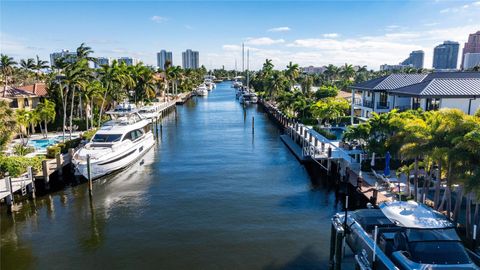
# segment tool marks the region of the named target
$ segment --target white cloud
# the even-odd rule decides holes
[[[283,39],[274,39],[267,37],[262,37],[258,38],[247,38],[245,42],[245,44],[258,46],[267,45],[271,45],[284,43],[286,41]]]
[[[153,15],[150,19],[155,22],[157,23],[161,23],[167,21],[168,19],[168,18],[156,15],[154,17]]]
[[[472,5],[476,6],[480,6],[480,1],[479,1],[472,3]]]
[[[336,38],[340,36],[338,33],[327,33],[322,35],[324,36],[322,37],[329,38]]]
[[[283,27],[279,27],[273,28],[266,30],[269,32],[287,32],[291,30],[291,28],[285,26]]]

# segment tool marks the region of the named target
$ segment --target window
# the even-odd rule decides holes
[[[29,102],[28,98],[24,98],[24,107],[29,107]]]
[[[388,96],[386,92],[380,92],[379,95],[379,103],[382,105],[386,105],[387,103]]]
[[[18,100],[17,99],[13,99],[11,103],[10,102],[10,107],[13,108],[18,108]]]
[[[122,135],[120,134],[97,134],[93,137],[92,142],[115,142],[120,140]]]
[[[419,108],[420,108],[420,102],[421,104],[420,98],[416,97],[412,98],[412,109],[415,110]]]
[[[426,109],[427,111],[432,110],[438,110],[439,108],[440,99],[436,98],[428,98],[427,100]]]
[[[130,132],[126,134],[122,140],[123,141],[128,140],[132,140],[131,133],[132,132]]]

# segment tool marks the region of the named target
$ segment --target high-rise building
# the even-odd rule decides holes
[[[480,66],[480,53],[467,53],[464,55],[463,68],[465,70],[473,69],[475,67]]]
[[[165,50],[161,50],[161,51],[157,53],[157,66],[161,69],[163,70],[165,68],[165,64],[168,60],[169,61],[171,65],[173,62],[172,52],[169,52]]]
[[[60,52],[55,52],[50,54],[50,63],[51,67],[54,67],[56,65],[56,61],[61,58],[62,59],[67,63],[72,63],[76,61],[76,54],[75,52],[71,52],[68,50],[63,50]]]
[[[94,66],[95,68],[99,68],[104,65],[110,65],[111,63],[111,59],[106,57],[99,57],[95,58],[98,60],[94,63]]]
[[[458,42],[450,41],[445,41],[444,43],[439,45],[434,48],[433,65],[433,69],[456,69],[457,67],[459,44]]]
[[[199,68],[199,52],[197,51],[193,51],[189,49],[188,49],[184,52],[182,52],[182,67],[185,69],[195,69]]]
[[[326,69],[325,67],[321,67],[309,66],[307,67],[301,67],[300,69],[302,73],[311,74],[322,74]]]
[[[470,34],[467,42],[465,43],[462,54],[462,63],[461,65],[462,69],[468,69],[465,64],[464,66],[465,61],[465,57],[467,53],[480,53],[480,31],[475,32],[477,33]],[[469,58],[473,59],[474,57],[472,54]]]
[[[412,51],[407,59],[406,59],[400,64],[403,65],[408,66],[410,65],[415,68],[418,69],[422,69],[424,65],[424,51],[420,50],[416,50],[418,51]]]
[[[120,57],[122,58],[118,58],[118,62],[119,64],[124,63],[128,66],[132,66],[135,65],[139,62],[138,59],[129,57]]]

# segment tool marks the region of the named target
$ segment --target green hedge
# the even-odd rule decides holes
[[[55,158],[57,154],[61,153],[61,147],[57,146],[58,145],[55,145],[47,147],[47,152],[46,157],[50,159]]]
[[[82,139],[86,140],[90,140],[94,135],[97,131],[97,129],[93,129],[88,131],[83,132],[82,137]]]
[[[42,161],[45,157],[39,156],[30,158],[19,156],[8,156],[8,157],[0,155],[0,176],[3,177],[5,176],[5,172],[8,172],[10,176],[15,177],[19,176],[27,171],[27,167],[32,166],[34,170],[41,171]]]
[[[325,129],[323,129],[317,126],[313,126],[314,130],[318,132],[321,135],[330,140],[337,140],[337,136],[333,133]]]

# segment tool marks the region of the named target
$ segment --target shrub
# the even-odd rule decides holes
[[[337,136],[333,133],[325,129],[323,129],[317,126],[314,126],[314,130],[318,132],[321,135],[330,140],[336,140],[337,138]]]
[[[20,156],[24,156],[35,151],[35,148],[32,146],[28,146],[21,144],[16,144],[15,146],[14,144],[13,150],[14,154]]]
[[[64,143],[63,142],[61,147],[59,143],[59,145],[61,148],[61,152],[63,153],[67,153],[69,148],[76,148],[80,143],[82,139],[83,138],[77,138],[75,139],[69,140]]]
[[[0,155],[0,177],[4,177],[7,171],[11,177],[17,177],[26,172],[28,166],[32,166],[34,170],[39,171],[41,170],[42,162],[43,158],[42,156],[38,156],[30,158],[19,156],[10,156],[8,157]]]
[[[93,130],[86,131],[82,133],[82,139],[86,140],[90,140],[94,135],[96,133],[97,129],[91,129]]]
[[[55,158],[57,154],[61,153],[61,148],[59,147],[60,146],[55,145],[47,147],[47,152],[46,157],[49,158]]]

